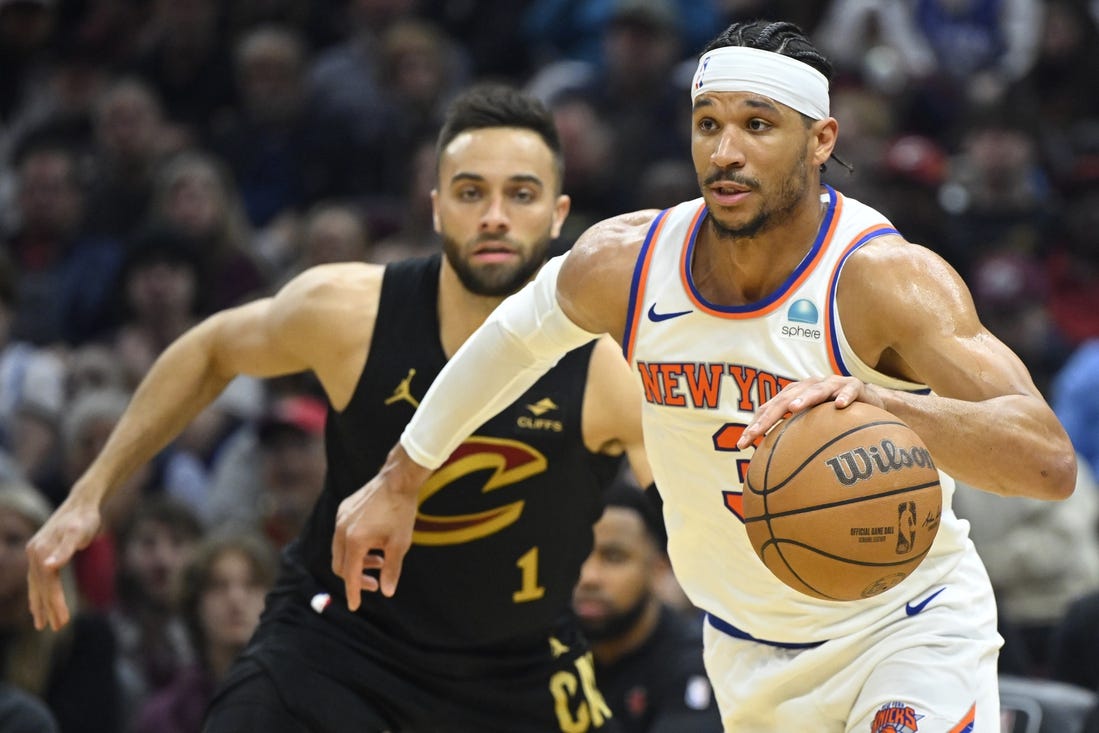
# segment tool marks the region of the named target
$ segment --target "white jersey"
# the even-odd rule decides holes
[[[643,424],[646,449],[664,505],[670,553],[676,576],[693,603],[736,633],[777,644],[811,644],[851,634],[879,622],[921,593],[951,583],[950,573],[967,553],[976,553],[968,537],[968,523],[956,517],[950,507],[954,481],[942,473],[943,505],[941,524],[931,550],[915,571],[899,585],[868,599],[845,602],[821,601],[787,587],[766,568],[751,546],[740,514],[741,482],[753,450],[736,451],[735,442],[757,408],[791,381],[830,374],[852,375],[866,382],[906,391],[926,391],[926,387],[882,375],[859,360],[845,340],[836,306],[836,284],[846,256],[868,241],[897,231],[880,213],[825,186],[821,199],[828,207],[812,249],[780,288],[759,302],[733,307],[709,304],[694,285],[689,266],[706,209],[702,199],[686,202],[659,214],[642,247],[634,275],[624,346],[625,357],[641,378],[644,393]],[[967,588],[965,593],[991,596],[991,587]]]

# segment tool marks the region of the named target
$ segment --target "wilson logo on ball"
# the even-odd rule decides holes
[[[934,464],[928,451],[919,445],[908,448],[899,448],[892,440],[884,439],[879,444],[866,447],[861,447],[846,451],[825,461],[835,474],[837,480],[844,486],[851,486],[874,475],[875,470],[883,474],[912,467],[934,468]]]

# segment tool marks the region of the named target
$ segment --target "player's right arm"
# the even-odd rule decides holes
[[[77,551],[91,542],[100,526],[100,507],[109,493],[166,446],[238,375],[265,377],[314,370],[336,407],[342,407],[349,399],[368,348],[381,280],[381,268],[367,265],[333,265],[307,271],[285,286],[277,295],[214,314],[182,335],[161,354],[136,390],[129,405],[98,456],[72,487],[68,497],[27,545],[29,601],[36,628],[61,628],[70,618],[61,588],[59,573]]]

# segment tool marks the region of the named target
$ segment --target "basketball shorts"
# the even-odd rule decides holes
[[[1002,641],[997,630],[996,606],[984,569],[974,552],[967,555],[941,586],[918,595],[877,624],[852,635],[806,648],[786,648],[733,636],[707,622],[704,634],[704,659],[721,711],[725,731],[747,733],[804,730],[820,733],[1000,733],[997,657]]]
[[[592,656],[578,631],[571,637],[564,628],[557,629],[552,644],[548,638],[540,662],[511,665],[501,658],[499,675],[492,670],[496,660],[479,658],[480,672],[472,674],[456,673],[455,659],[440,659],[436,666],[419,666],[414,673],[401,659],[382,658],[351,652],[340,640],[311,627],[271,621],[235,664],[210,705],[203,733],[347,733],[617,733],[618,728],[595,682]]]

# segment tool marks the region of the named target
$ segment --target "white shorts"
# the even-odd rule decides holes
[[[848,637],[831,640],[812,648],[790,649],[732,636],[709,623],[705,624],[705,664],[717,697],[726,733],[778,733],[789,731],[828,733],[1000,733],[997,657],[1002,640],[997,630],[996,607],[984,568],[972,552],[949,577],[943,590],[912,616],[903,605],[880,623]],[[939,589],[934,588],[911,599],[914,606]]]

